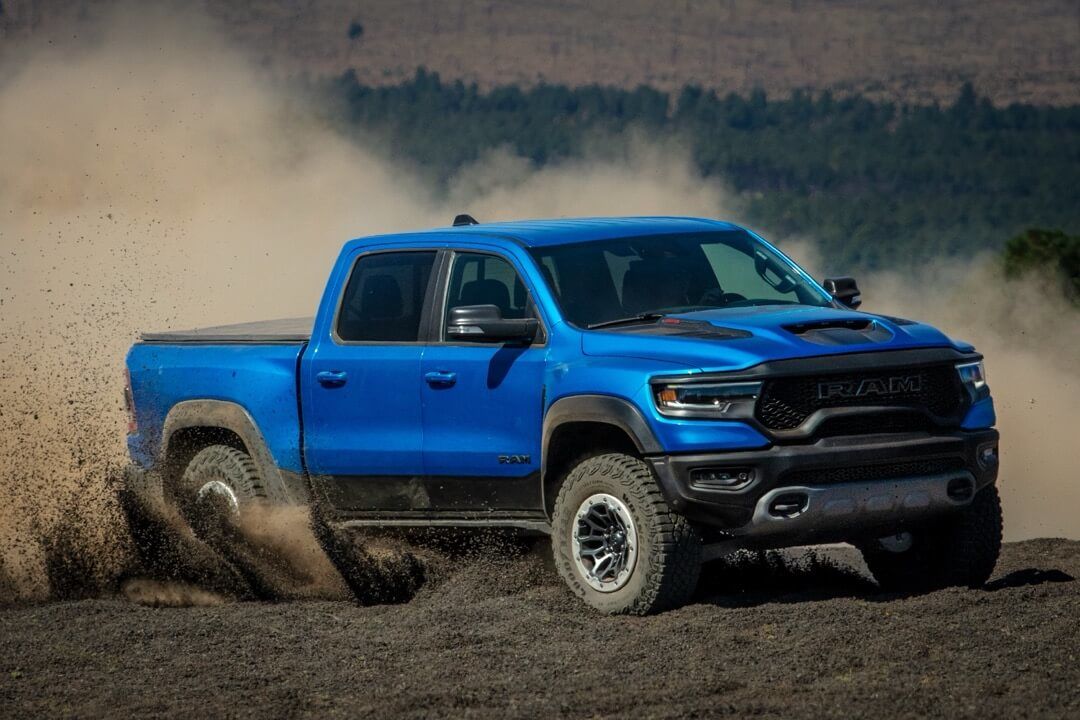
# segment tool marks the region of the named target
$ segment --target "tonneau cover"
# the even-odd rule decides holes
[[[148,343],[292,343],[305,342],[310,339],[314,318],[309,317],[270,320],[177,331],[146,333],[141,334],[141,342]]]

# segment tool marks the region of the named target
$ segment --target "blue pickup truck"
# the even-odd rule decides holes
[[[256,503],[311,504],[334,527],[509,527],[550,534],[556,568],[575,594],[603,612],[641,614],[679,606],[692,598],[703,560],[733,551],[845,542],[859,547],[880,587],[898,593],[986,582],[1000,549],[1002,520],[996,484],[999,436],[980,354],[925,324],[857,311],[860,290],[850,276],[816,281],[757,234],[733,224],[705,219],[654,217],[479,223],[463,214],[449,228],[354,239],[340,252],[314,319],[283,320],[143,335],[128,354],[130,479],[159,488],[194,528],[211,514],[242,514]]]

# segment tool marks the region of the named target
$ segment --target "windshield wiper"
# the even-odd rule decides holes
[[[589,330],[628,324],[647,322],[660,320],[661,318],[665,317],[665,313],[649,312],[627,317],[586,325]]]

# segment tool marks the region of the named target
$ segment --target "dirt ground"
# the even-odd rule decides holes
[[[709,565],[697,602],[679,610],[648,618],[601,617],[576,602],[553,575],[541,547],[509,559],[496,551],[453,562],[406,603],[363,606],[347,601],[237,602],[194,588],[136,580],[109,598],[8,607],[0,612],[0,716],[317,717],[812,717],[1080,717],[1080,581],[1080,541],[1036,540],[1006,545],[995,576],[984,590],[947,590],[916,597],[878,596],[852,550],[790,557],[755,556]],[[146,601],[186,607],[150,607]]]

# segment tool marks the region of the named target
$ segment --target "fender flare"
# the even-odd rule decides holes
[[[307,504],[309,495],[304,478],[282,471],[275,461],[255,421],[244,407],[236,403],[222,400],[201,399],[179,402],[170,409],[164,421],[158,463],[159,467],[165,468],[172,436],[179,430],[195,427],[221,428],[232,432],[239,436],[258,466],[263,478],[268,498],[276,504]]]
[[[556,430],[562,425],[575,422],[593,422],[615,426],[627,434],[641,455],[661,454],[663,450],[640,410],[630,401],[620,397],[605,395],[575,395],[561,398],[552,403],[544,417],[542,435],[540,484],[543,507],[548,508],[547,472],[550,442]]]
[[[552,404],[545,415],[542,436],[542,471],[546,468],[550,440],[559,426],[572,422],[594,422],[613,425],[621,429],[631,438],[639,452],[646,455],[663,453],[663,449],[640,410],[630,401],[619,397],[604,395],[575,395],[561,398]]]

